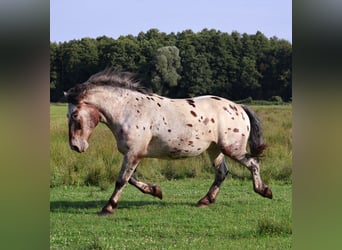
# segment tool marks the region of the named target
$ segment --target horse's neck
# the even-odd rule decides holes
[[[119,91],[104,89],[103,90],[97,91],[92,95],[88,97],[88,101],[96,107],[101,112],[105,119],[104,123],[105,123],[109,126],[115,125],[115,123],[119,123],[122,118],[129,103],[133,103],[129,101],[134,98],[134,92],[130,90],[122,89],[117,90]]]

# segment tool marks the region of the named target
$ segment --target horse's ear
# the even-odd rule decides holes
[[[60,101],[62,102],[66,102],[68,98],[68,92],[63,91],[63,96],[61,96]]]

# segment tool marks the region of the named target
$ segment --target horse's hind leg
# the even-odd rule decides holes
[[[223,154],[216,151],[209,151],[209,155],[213,163],[213,165],[215,169],[215,179],[208,192],[203,198],[198,201],[197,206],[200,207],[206,207],[212,203],[216,202],[215,201],[220,188],[220,186],[225,179],[229,171],[228,167],[225,161],[224,156]]]
[[[162,199],[162,191],[160,187],[153,184],[147,183],[137,180],[137,179],[134,172],[129,181],[129,183],[137,188],[142,192],[146,194],[151,194],[149,195],[155,196],[161,199]]]
[[[251,157],[251,156],[247,154],[240,160],[238,160],[241,164],[245,165],[250,171],[252,175],[253,179],[253,183],[254,191],[264,197],[266,197],[272,199],[272,192],[270,188],[265,184],[263,182],[260,175],[259,161],[257,157]]]

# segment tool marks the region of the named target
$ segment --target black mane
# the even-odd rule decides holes
[[[119,72],[112,68],[108,68],[104,70],[93,75],[85,82],[81,84],[78,84],[67,91],[67,101],[70,103],[77,104],[82,99],[83,99],[87,91],[97,86],[107,86],[128,89],[136,91],[147,94],[150,94],[151,92],[147,90],[147,89],[140,85],[140,82],[135,80],[133,74],[128,72]]]

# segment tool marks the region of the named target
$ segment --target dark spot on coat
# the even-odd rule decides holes
[[[137,101],[139,101],[139,98],[136,98]]]
[[[169,134],[171,131],[171,129],[168,129]]]
[[[188,127],[193,127],[193,125],[191,124],[187,124]]]
[[[244,121],[245,119],[244,114],[241,112],[242,118]]]
[[[231,145],[227,145],[229,146],[224,146],[220,149],[226,154],[229,155],[229,156],[233,154],[233,146]]]
[[[213,131],[209,130],[208,133],[211,133]]]
[[[140,161],[138,159],[134,159],[132,163],[135,165]]]
[[[137,113],[140,113],[139,109],[138,111],[137,109]]]
[[[242,136],[245,136],[244,132],[243,134],[242,132]]]
[[[193,143],[193,141],[189,141],[188,143],[190,143],[187,145],[192,145]]]
[[[238,128],[234,128],[233,131],[233,132],[237,132],[235,133],[239,132],[239,129]]]
[[[198,151],[202,149],[201,148],[197,148]]]
[[[160,103],[157,103],[158,106],[161,107]]]
[[[197,117],[197,116],[196,112],[192,111],[189,112],[195,117]]]
[[[136,128],[139,129],[139,127],[140,126],[136,125]]]
[[[187,101],[189,105],[195,108],[196,107],[195,102],[195,101],[191,99],[189,99],[185,100]]]
[[[204,118],[206,119],[202,122],[206,125],[207,125],[209,121],[209,119],[208,118]]]
[[[147,96],[146,98],[149,100],[151,100],[151,98]]]
[[[221,98],[214,96],[213,96],[210,98],[217,100],[221,100]]]
[[[231,117],[232,120],[234,120],[234,117]]]
[[[214,118],[211,118],[211,122],[214,123],[215,123],[215,122]]]
[[[232,110],[237,111],[237,110],[236,106],[232,106],[234,105],[229,104],[229,106]]]
[[[247,131],[249,131],[249,126],[247,124]]]
[[[224,110],[230,114],[233,114],[225,107],[223,107]]]

